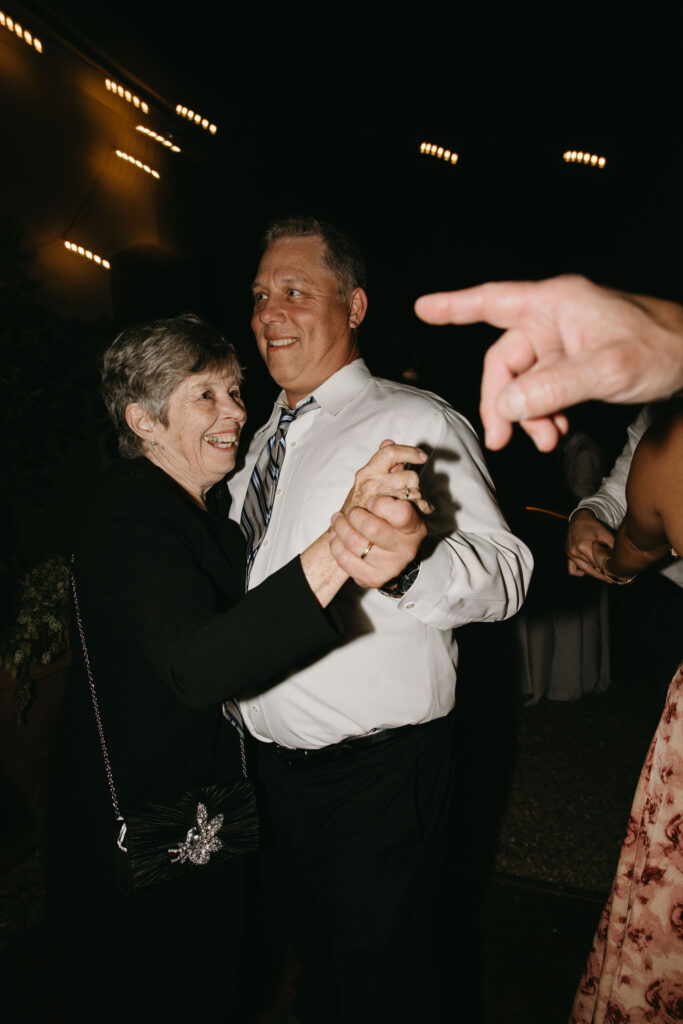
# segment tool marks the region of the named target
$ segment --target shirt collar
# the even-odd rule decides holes
[[[325,381],[312,392],[319,406],[330,415],[335,416],[360,393],[372,376],[367,366],[362,358],[358,358],[344,366]],[[282,390],[276,401],[276,407],[289,408],[284,390]],[[306,396],[297,406],[301,405],[310,396]]]

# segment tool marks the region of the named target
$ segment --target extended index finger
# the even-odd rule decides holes
[[[473,287],[449,292],[433,293],[419,297],[414,306],[416,314],[426,322],[434,324],[464,324],[485,322],[497,327],[506,328],[518,323],[524,314],[529,301],[538,287],[537,282],[489,282]]]

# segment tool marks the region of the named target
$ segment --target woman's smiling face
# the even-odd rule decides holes
[[[157,443],[146,447],[147,456],[191,494],[202,499],[207,490],[234,468],[240,432],[246,420],[246,411],[235,376],[224,370],[209,370],[186,377],[172,392],[167,403],[166,413],[167,425],[157,421],[153,423],[151,434]]]

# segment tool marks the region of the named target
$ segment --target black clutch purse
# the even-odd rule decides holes
[[[116,823],[115,855],[117,880],[120,888],[127,893],[182,878],[211,863],[216,863],[257,849],[259,844],[259,824],[255,793],[247,777],[243,722],[237,705],[228,701],[223,707],[223,714],[239,733],[243,778],[188,790],[169,800],[152,801],[123,815],[119,807],[81,618],[75,580],[72,570],[71,580],[76,618]]]
[[[189,790],[169,801],[152,801],[116,820],[119,827],[116,843],[116,870],[119,887],[126,892],[179,879],[205,865],[228,859],[257,849],[259,838],[258,816],[253,786],[246,779]]]

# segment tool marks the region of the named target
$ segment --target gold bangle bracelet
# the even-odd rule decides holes
[[[611,555],[608,555],[605,560],[602,567],[602,572],[618,585],[626,585],[632,583],[636,578],[637,573],[635,573],[630,576],[619,576],[612,572],[607,567],[607,563],[610,561]]]

